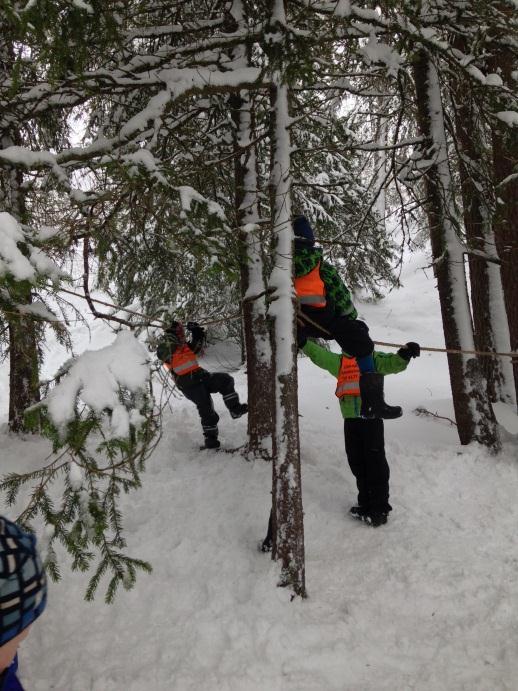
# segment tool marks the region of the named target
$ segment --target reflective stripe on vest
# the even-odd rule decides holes
[[[326,305],[325,286],[320,276],[320,261],[316,267],[307,274],[303,276],[295,278],[294,284],[298,300],[300,304],[323,309]]]
[[[166,368],[171,370],[171,368],[176,375],[184,375],[201,368],[200,367],[195,355],[189,346],[185,345],[176,350],[171,359],[168,363],[165,363]]]
[[[355,396],[359,396],[360,394],[359,382],[360,376],[360,371],[355,358],[343,356],[341,362],[335,394],[339,399],[346,395]]]

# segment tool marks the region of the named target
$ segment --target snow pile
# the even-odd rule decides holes
[[[131,393],[138,393],[144,389],[149,379],[150,373],[147,351],[128,330],[119,333],[112,345],[96,351],[86,351],[71,366],[64,377],[51,391],[41,405],[45,405],[54,424],[61,429],[75,418],[78,398],[98,414],[106,410],[110,411],[110,425],[112,438],[128,436],[130,423],[135,424],[140,420],[138,409],[129,409],[120,401],[120,389],[125,389]]]

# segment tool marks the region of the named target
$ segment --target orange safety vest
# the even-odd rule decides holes
[[[165,367],[170,370],[172,369],[175,375],[184,375],[192,372],[200,368],[196,356],[189,346],[185,344],[181,348],[177,348],[169,362],[165,363]]]
[[[324,308],[326,305],[326,296],[325,286],[320,276],[320,261],[316,267],[307,274],[303,276],[295,278],[294,283],[297,296],[300,304],[315,308]]]
[[[343,356],[341,362],[335,394],[339,399],[346,395],[355,396],[360,396],[359,379],[360,381],[360,371],[356,359],[352,357]]]

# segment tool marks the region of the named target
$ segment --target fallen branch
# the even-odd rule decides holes
[[[430,411],[423,407],[417,407],[413,412],[419,416],[428,416],[447,421],[453,426],[457,426],[456,422],[448,417],[439,415],[438,413],[434,413]]]

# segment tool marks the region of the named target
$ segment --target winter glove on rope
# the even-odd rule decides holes
[[[418,343],[414,342],[407,342],[405,346],[401,348],[397,351],[397,354],[408,362],[413,358],[416,358],[420,356],[420,347]]]

